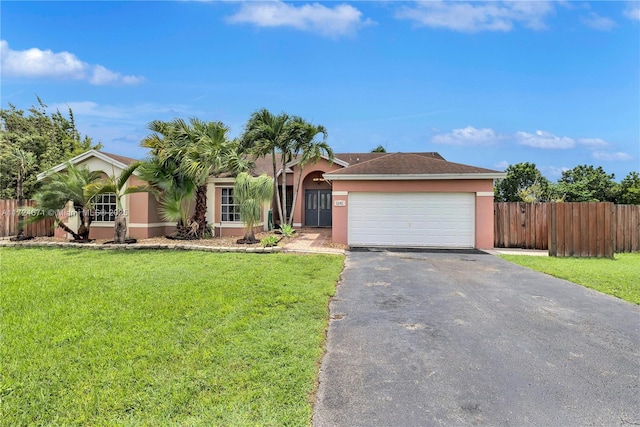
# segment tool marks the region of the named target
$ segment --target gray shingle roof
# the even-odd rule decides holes
[[[457,163],[447,161],[438,155],[439,157],[424,155],[426,153],[388,153],[359,163],[353,164],[345,168],[327,173],[329,177],[337,175],[427,175],[468,174],[499,174],[500,172],[493,170]]]

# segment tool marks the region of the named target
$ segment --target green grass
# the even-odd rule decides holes
[[[513,255],[501,255],[501,257],[511,262],[567,280],[625,300],[640,305],[640,253],[622,253],[615,255],[615,259],[597,258],[568,258]]]
[[[1,284],[0,353],[0,425],[32,425],[155,426],[308,425],[328,318],[327,304],[343,266],[343,257],[330,255],[250,254],[149,251],[99,251],[35,249],[0,249]]]

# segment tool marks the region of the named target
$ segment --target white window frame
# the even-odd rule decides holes
[[[236,204],[233,198],[233,187],[222,187],[221,190],[221,203],[220,207],[221,209],[220,216],[221,223],[241,222],[239,209],[239,205]],[[228,219],[231,214],[233,219]]]
[[[114,222],[117,210],[116,195],[115,193],[106,193],[104,194],[99,194],[95,195],[92,204],[96,222]],[[103,219],[106,217],[107,219]]]

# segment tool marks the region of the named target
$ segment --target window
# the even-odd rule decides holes
[[[116,199],[116,195],[113,193],[109,193],[107,194],[99,194],[94,197],[93,203],[95,214],[95,221],[114,221],[117,209]]]
[[[222,188],[221,215],[221,222],[237,222],[241,221],[240,216],[239,210],[239,206],[235,204],[233,197],[233,188]]]

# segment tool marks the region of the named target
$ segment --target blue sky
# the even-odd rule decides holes
[[[206,120],[221,120],[232,128],[232,137],[240,134],[250,114],[260,108],[297,115],[328,128],[329,142],[336,152],[369,151],[381,143],[389,152],[436,151],[451,161],[502,170],[509,164],[532,161],[553,181],[563,170],[581,164],[601,166],[619,180],[631,171],[640,170],[640,2],[500,1],[257,2],[216,1],[148,2],[59,2],[1,1],[1,99],[3,109],[11,103],[24,110],[36,102],[36,94],[53,109],[72,107],[79,131],[104,144],[104,151],[141,158],[146,154],[138,142],[149,133],[146,127],[151,120],[196,117]]]

